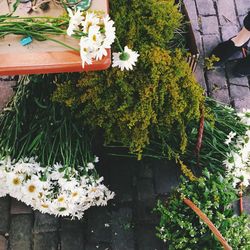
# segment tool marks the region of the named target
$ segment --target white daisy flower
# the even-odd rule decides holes
[[[100,23],[100,19],[97,17],[95,13],[91,12],[87,12],[86,16],[85,17],[84,21],[81,22],[82,27],[82,31],[87,34],[89,32],[89,28],[92,26],[95,26],[99,24]]]
[[[132,70],[136,63],[139,56],[138,52],[133,51],[126,46],[125,47],[123,52],[113,53],[113,67],[118,67],[123,71],[124,69],[128,70]]]
[[[80,9],[78,9],[74,14],[73,12],[69,7],[67,10],[70,18],[69,25],[67,30],[67,34],[68,36],[72,36],[78,28],[78,27],[84,19],[84,18]]]
[[[80,54],[82,62],[82,66],[84,69],[85,65],[86,64],[90,64],[88,65],[92,64],[92,58],[91,51],[90,47],[92,46],[90,41],[89,39],[85,37],[81,37],[80,42]]]

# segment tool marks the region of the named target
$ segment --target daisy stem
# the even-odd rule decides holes
[[[124,53],[124,51],[122,47],[118,38],[117,37],[115,38],[118,46],[121,52]]]

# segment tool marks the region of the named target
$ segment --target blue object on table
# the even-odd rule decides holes
[[[31,43],[32,41],[32,37],[28,36],[30,37],[25,37],[20,40],[21,45],[24,46],[25,46]]]

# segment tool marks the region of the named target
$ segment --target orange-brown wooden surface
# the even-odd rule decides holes
[[[75,72],[102,70],[107,69],[111,63],[111,54],[109,49],[108,55],[99,61],[94,61],[92,65],[85,65],[84,70],[82,67],[80,55],[79,53],[68,49],[58,44],[51,41],[44,41],[42,42],[34,41],[29,45],[23,47],[20,43],[21,36],[10,35],[0,40],[0,75],[36,74],[45,73]],[[108,14],[108,0],[93,0],[92,3],[91,10],[103,11]],[[31,15],[57,16],[64,11],[58,6],[52,5],[50,12],[40,13],[34,13]],[[79,47],[77,40],[66,36],[60,36],[59,39],[75,48]],[[7,0],[0,0],[0,15],[8,13]],[[22,10],[18,8],[14,15],[21,15]]]

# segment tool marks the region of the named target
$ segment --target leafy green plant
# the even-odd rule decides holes
[[[53,100],[63,103],[74,111],[76,115],[82,118],[83,123],[95,130],[100,127],[104,132],[106,143],[119,143],[129,147],[131,152],[135,153],[140,158],[145,147],[154,139],[164,142],[174,131],[178,139],[177,144],[182,152],[185,150],[187,142],[186,127],[190,120],[195,120],[199,118],[199,107],[204,102],[203,91],[194,78],[186,62],[185,55],[178,49],[173,51],[168,49],[173,41],[176,29],[180,27],[182,17],[174,1],[138,0],[130,2],[121,1],[111,1],[111,14],[116,23],[118,37],[127,44],[140,52],[139,60],[135,69],[131,72],[123,72],[113,69],[102,72],[82,74],[78,81],[57,81],[57,89],[54,94]]]
[[[88,133],[82,125],[71,113],[67,108],[61,105],[51,102],[51,95],[55,87],[51,82],[51,79],[54,79],[54,75],[43,76],[33,76],[31,80],[24,78],[20,81],[17,87],[16,93],[11,103],[0,116],[0,159],[9,156],[17,161],[24,157],[37,157],[37,161],[45,166],[49,166],[53,165],[57,162],[61,162],[66,168],[81,166],[86,166],[87,163],[95,159],[90,150],[91,140]]]
[[[156,210],[161,215],[160,224],[157,228],[157,236],[166,242],[169,250],[176,249],[186,249],[184,250],[201,249],[213,250],[223,249],[219,242],[214,236],[208,227],[189,207],[184,204],[182,197],[188,198],[194,202],[208,217],[218,229],[233,249],[242,249],[246,250],[250,243],[249,216],[246,215],[236,216],[232,208],[232,204],[237,198],[236,190],[232,186],[230,178],[225,178],[219,174],[210,174],[207,170],[203,170],[204,175],[197,180],[192,182],[182,177],[182,181],[176,192],[175,191],[166,203],[164,203],[159,201]]]

